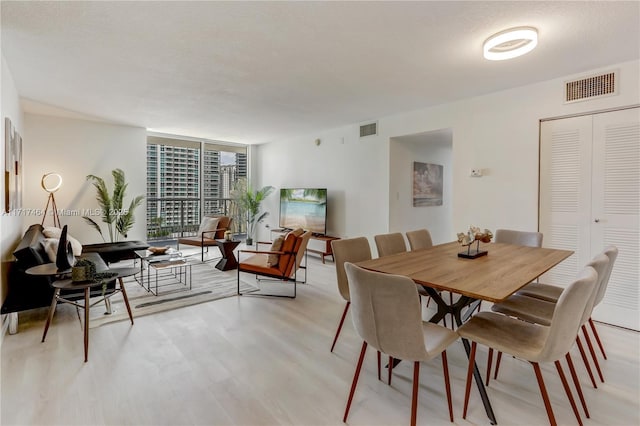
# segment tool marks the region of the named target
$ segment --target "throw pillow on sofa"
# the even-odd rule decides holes
[[[60,228],[54,227],[44,227],[43,234],[48,239],[59,239],[61,235],[62,231]],[[67,234],[67,240],[71,243],[73,254],[75,257],[82,255],[82,244],[76,239]],[[55,262],[55,254],[54,259],[52,262]],[[45,248],[46,251],[46,245]]]

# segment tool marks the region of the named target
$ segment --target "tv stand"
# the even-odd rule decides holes
[[[307,247],[307,251],[311,253],[319,254],[321,256],[323,265],[325,262],[325,256],[331,256],[332,260],[335,261],[333,254],[331,245],[331,241],[339,239],[339,237],[334,237],[325,235],[313,234],[311,238]]]

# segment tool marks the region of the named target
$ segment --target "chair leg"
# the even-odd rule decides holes
[[[445,382],[446,393],[447,397],[450,420],[452,422],[454,421],[451,397],[451,393],[449,376],[448,363],[447,359],[446,350],[441,353],[442,360],[443,371]]]
[[[345,319],[348,310],[350,305],[350,301],[347,301],[346,305],[344,310],[337,330],[331,347],[331,352],[333,352],[336,343]]]
[[[471,343],[471,349],[469,357],[469,361],[467,375],[465,390],[465,395],[463,411],[463,419],[466,419],[468,405],[470,393],[471,383],[474,371],[475,359],[477,343],[473,341]]]
[[[568,383],[559,360],[556,360],[554,363],[555,365],[566,393],[573,411],[578,421],[578,424],[581,426],[583,425],[580,415]]]
[[[498,380],[497,379],[499,368],[501,363],[502,353],[501,351],[498,351],[496,362],[496,366],[494,376],[494,380]]]
[[[489,348],[488,353],[487,367],[486,378],[486,385],[488,388],[490,381],[490,377],[492,364],[493,358],[493,348]]]
[[[378,380],[381,380],[381,352],[379,351],[377,351],[377,366]]]
[[[577,335],[576,338],[576,342],[582,359],[584,364],[587,371],[593,387],[597,389],[597,385],[594,378],[591,368],[585,353],[584,348],[581,342],[579,335]]]
[[[550,402],[548,394],[545,387],[542,374],[538,363],[532,362],[532,364],[541,393],[550,423],[553,426],[557,425],[553,411]]]
[[[579,380],[575,371],[575,369],[570,353],[567,353],[565,356],[568,364],[574,385],[578,393],[584,411],[587,418],[590,418],[590,416],[584,396],[582,390]]]
[[[592,344],[590,339],[585,325],[582,325],[582,330],[590,353],[595,365],[597,373],[598,373],[600,379],[604,384],[604,378],[601,370]]]
[[[389,356],[388,371],[388,384],[390,387],[391,383],[392,373],[393,368],[394,358],[391,356]]]
[[[597,343],[602,354],[605,360],[607,360],[607,356],[606,354],[595,325],[594,321],[590,318],[588,319],[589,323]]]
[[[415,360],[414,364],[413,387],[412,399],[411,416],[411,426],[415,426],[417,418],[417,406],[419,386],[419,376],[420,362]]]
[[[363,343],[359,359],[354,376],[347,405],[345,411],[344,416],[342,421],[346,423],[353,397],[357,384],[363,362],[366,352],[367,346],[367,342],[363,340]]]
[[[121,290],[127,311],[132,325],[134,324],[132,313],[129,302],[125,287],[123,283],[123,281],[122,277],[118,277],[120,289]]]

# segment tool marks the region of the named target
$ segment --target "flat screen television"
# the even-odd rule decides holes
[[[310,231],[315,234],[324,235],[326,231],[327,197],[327,188],[282,188],[280,191],[280,205],[279,228],[290,229],[302,228]]]

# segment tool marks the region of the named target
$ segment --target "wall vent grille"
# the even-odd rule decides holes
[[[617,93],[617,72],[613,71],[603,74],[587,77],[577,80],[565,82],[565,103],[569,103],[581,101],[598,97],[616,95]]]
[[[365,124],[360,126],[360,138],[370,136],[377,135],[377,122],[372,122],[374,123]]]

